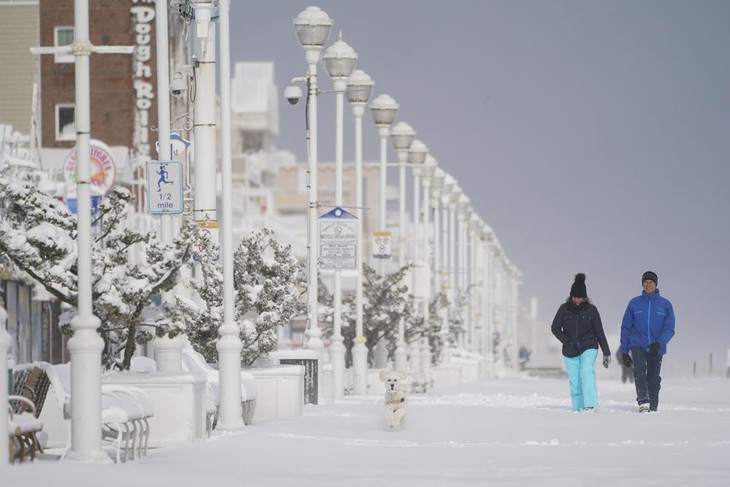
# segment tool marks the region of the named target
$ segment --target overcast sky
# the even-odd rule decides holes
[[[730,314],[724,306],[730,297],[730,188],[730,134],[730,1],[459,0],[445,3],[414,0],[253,1],[235,0],[232,6],[232,61],[273,61],[280,92],[293,76],[302,76],[307,68],[291,22],[308,5],[318,5],[335,20],[328,46],[342,29],[345,41],[360,54],[357,66],[375,79],[375,94],[389,93],[401,106],[396,120],[411,123],[443,168],[457,179],[479,214],[496,232],[511,261],[522,271],[521,301],[539,298],[539,315],[548,327],[560,303],[567,297],[575,272],[586,272],[588,293],[601,313],[607,333],[617,335],[627,300],[641,292],[640,277],[646,269],[658,272],[660,292],[674,303],[678,332],[668,351],[678,361],[698,360],[706,369],[710,351],[714,353],[716,367],[725,368],[730,344]],[[280,102],[281,132],[277,145],[306,160],[303,111]],[[320,161],[334,160],[334,96],[320,96]],[[364,158],[378,160],[377,136],[368,114],[364,128]],[[345,153],[352,158],[351,111],[346,106]],[[331,89],[331,81],[320,68],[320,88]]]

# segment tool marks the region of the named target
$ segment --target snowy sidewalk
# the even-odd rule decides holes
[[[248,426],[243,432],[188,446],[151,451],[147,458],[122,465],[104,466],[43,462],[11,468],[9,476],[3,471],[2,485],[144,486],[148,485],[195,486],[443,486],[464,485],[617,486],[658,485],[727,486],[730,478],[730,379],[679,379],[665,378],[659,413],[636,414],[633,385],[607,381],[599,382],[600,409],[596,414],[570,412],[567,379],[502,379],[464,384],[458,388],[410,396],[406,428],[390,432],[383,427],[381,397],[350,397],[328,406],[307,406],[303,417]]]

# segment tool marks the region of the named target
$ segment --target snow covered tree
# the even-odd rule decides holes
[[[458,292],[453,303],[450,303],[448,310],[448,321],[447,342],[449,347],[458,349],[460,337],[465,335],[466,331],[464,327],[465,318],[467,311],[467,306],[468,292]]]
[[[291,247],[283,245],[276,241],[271,230],[263,229],[253,232],[243,240],[234,255],[235,320],[242,323],[240,336],[243,343],[242,360],[245,365],[250,365],[258,357],[276,349],[278,328],[304,312],[305,305],[301,298],[306,279],[303,266],[292,254]],[[223,284],[221,262],[213,256],[218,255],[218,247],[206,235],[198,235],[193,257],[199,263],[198,270],[199,280],[194,280],[192,284],[200,297],[201,303],[196,303],[179,299],[177,317],[185,322],[188,336],[194,348],[210,362],[217,361],[216,341],[223,318],[222,305]]]
[[[368,362],[373,363],[375,346],[381,339],[385,339],[389,357],[393,358],[397,342],[398,322],[402,316],[405,320],[407,341],[419,334],[422,321],[415,314],[413,297],[408,294],[408,287],[402,282],[411,266],[405,266],[394,273],[383,276],[367,264],[363,264],[363,332],[368,350]],[[342,301],[342,324],[341,331],[346,349],[346,363],[349,367],[352,362],[352,349],[356,324],[356,297],[354,293],[349,293]],[[332,320],[324,320],[323,333],[324,338],[332,338]],[[332,298],[329,294],[320,303],[320,311],[326,306],[331,306]]]
[[[195,227],[190,221],[184,224],[178,237],[171,244],[163,244],[156,239],[154,233],[142,233],[126,226],[133,196],[126,188],[114,187],[101,199],[92,225],[98,229],[92,242],[92,294],[93,312],[101,321],[100,333],[104,341],[103,364],[107,369],[119,364],[124,370],[129,368],[136,343],[143,343],[153,336],[148,327],[143,326],[143,311],[152,304],[153,296],[171,289],[176,282],[180,268],[187,262],[190,251],[191,239]],[[70,321],[76,313],[78,287],[77,272],[76,218],[62,202],[38,190],[32,182],[0,177],[0,252],[19,269],[36,281],[58,300],[71,306],[60,318],[62,332],[71,334]],[[116,362],[121,351],[123,356],[121,365]]]

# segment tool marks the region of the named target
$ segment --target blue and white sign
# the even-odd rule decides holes
[[[147,175],[146,173],[147,188],[148,213],[153,215],[166,214],[180,214],[183,210],[183,187],[182,164],[178,161],[149,161],[147,164]]]
[[[169,135],[170,149],[170,153],[171,159],[179,161],[183,163],[187,163],[187,156],[190,145],[191,147],[191,142],[185,139],[179,133],[172,133]],[[159,155],[159,140],[156,144],[156,148]]]
[[[319,216],[320,270],[355,270],[357,265],[358,239],[359,227],[357,217],[339,207]]]

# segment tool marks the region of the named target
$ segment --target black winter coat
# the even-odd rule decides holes
[[[551,330],[555,337],[563,344],[562,353],[565,357],[576,357],[591,348],[596,349],[600,346],[604,356],[610,355],[610,350],[607,342],[598,310],[593,304],[585,301],[578,307],[570,299],[561,305],[552,323]]]

